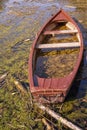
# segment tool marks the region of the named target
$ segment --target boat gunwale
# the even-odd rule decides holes
[[[33,43],[30,54],[29,61],[29,71],[30,75],[29,73],[30,84],[30,88],[32,93],[34,92],[32,91],[33,89],[37,91],[37,94],[40,89],[40,86],[38,89],[38,86],[34,86],[33,75],[33,70],[31,69],[33,64],[33,60],[32,62],[34,51],[35,51],[35,47],[40,35],[44,32],[43,31],[45,28],[46,27],[48,26],[50,22],[52,22],[53,19],[62,11],[67,18],[67,21],[69,18],[69,22],[73,23],[77,29],[78,31],[78,33],[80,37],[81,42],[80,40],[80,44],[81,43],[79,54],[77,62],[76,60],[76,65],[74,67],[73,71],[71,72],[72,74],[70,77],[71,81],[69,85],[70,86],[72,83],[75,77],[77,72],[80,65],[83,54],[83,43],[82,34],[78,26],[75,21],[62,10],[61,10],[56,14],[52,17],[52,18],[48,20],[48,23],[47,21],[45,25],[44,23],[44,25],[41,29],[36,37],[36,38]],[[68,78],[67,77],[66,75],[65,77],[61,78],[63,81],[64,78]],[[51,78],[54,79],[59,79],[59,77],[57,78]],[[67,87],[68,91],[69,89],[69,87]]]

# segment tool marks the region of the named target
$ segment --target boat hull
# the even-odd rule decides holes
[[[75,21],[63,10],[60,10],[57,14],[50,19],[42,28],[36,37],[36,38],[32,45],[29,58],[29,74],[30,90],[34,99],[35,102],[46,103],[53,103],[64,102],[65,99],[71,87],[72,83],[73,82],[76,75],[82,59],[83,51],[83,40],[81,32]],[[48,77],[40,76],[38,71],[35,75],[34,71],[35,71],[37,57],[36,57],[38,48],[39,49],[46,49],[47,46],[50,50],[51,46],[53,49],[62,47],[62,49],[69,47],[69,48],[73,48],[73,46],[79,48],[79,50],[78,54],[77,59],[74,66],[72,70],[69,74],[65,74],[65,76],[61,77]],[[75,33],[78,39],[78,42],[71,42],[67,44],[68,43],[60,43],[56,45],[57,44],[41,44],[41,43],[44,39],[43,35],[48,35],[46,36],[52,35],[53,37],[55,33],[57,35],[62,34],[62,33],[66,35],[67,33],[72,34],[70,33]],[[68,31],[62,30],[53,31],[54,26],[56,21],[58,24],[62,23],[66,24],[69,28],[69,30]],[[40,66],[39,67],[40,69]]]

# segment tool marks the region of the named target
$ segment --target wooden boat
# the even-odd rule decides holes
[[[62,9],[45,24],[37,35],[36,38],[33,43],[30,51],[29,62],[29,74],[30,90],[35,101],[43,103],[54,103],[63,102],[68,93],[73,82],[81,62],[83,53],[83,40],[81,32],[75,21],[63,10]],[[61,69],[62,72],[58,73]],[[71,61],[70,62],[70,63],[67,62]]]

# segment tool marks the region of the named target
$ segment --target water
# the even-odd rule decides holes
[[[77,99],[82,99],[87,98],[87,8],[87,0],[43,0],[4,0],[0,1],[0,74],[2,74],[5,72],[9,71],[10,74],[15,75],[21,79],[22,80],[27,79],[27,83],[28,81],[28,59],[30,47],[37,33],[43,24],[51,17],[61,8],[65,9],[71,16],[75,18],[82,32],[84,41],[84,45],[85,49],[84,51],[83,60],[77,76],[76,77],[73,87],[74,92],[73,90],[72,92],[71,90],[72,100]],[[29,39],[28,43],[25,39]]]
[[[79,49],[68,49],[60,51],[59,50],[55,50],[51,51],[49,49],[48,52],[43,52],[41,49],[40,54],[39,56],[37,56],[36,68],[35,73],[36,74],[40,77],[43,78],[58,78],[67,76],[73,69],[77,59],[79,51]]]
[[[68,0],[63,1],[63,0],[58,2],[57,0],[48,0],[42,1],[34,0],[36,1],[30,0],[18,0],[20,1],[14,0],[5,0],[0,2],[0,40],[0,49],[2,53],[0,55],[3,55],[5,50],[6,51],[7,51],[9,47],[5,47],[8,46],[8,44],[13,45],[13,43],[12,42],[16,40],[18,37],[21,41],[21,39],[25,39],[29,37],[30,37],[31,41],[35,35],[45,21],[61,8],[65,9],[71,16],[75,17],[78,21],[78,23],[82,31],[84,40],[85,42],[83,43],[87,43],[87,11],[86,9],[87,1],[83,0],[84,1],[77,0],[77,1]],[[87,66],[87,50],[84,51],[83,63],[83,68],[81,76],[83,79],[83,77],[87,77],[87,75],[84,70],[85,68],[84,66]],[[86,90],[86,86],[85,84],[87,83],[86,80],[81,80],[81,82],[78,92],[78,97],[79,97],[81,92],[84,91]],[[83,84],[85,86],[85,89],[82,90],[81,87],[82,89]],[[33,27],[37,25],[39,26],[34,28]],[[2,50],[1,48],[3,48],[3,51]],[[87,46],[87,44],[84,45]],[[6,45],[3,47],[2,46]],[[80,3],[78,2],[80,1]],[[79,90],[81,89],[81,91]],[[31,31],[28,31],[29,30]]]

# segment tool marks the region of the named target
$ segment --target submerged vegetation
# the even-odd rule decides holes
[[[4,73],[8,73],[7,77],[6,77],[2,83],[0,80],[0,130],[42,130],[46,129],[46,127],[42,121],[42,117],[49,121],[55,129],[68,130],[68,128],[64,127],[60,122],[56,122],[54,119],[47,115],[36,107],[36,106],[31,103],[31,97],[29,93],[25,95],[21,93],[17,89],[14,83],[15,78],[21,81],[25,87],[27,87],[28,91],[29,91],[28,70],[28,60],[30,47],[34,39],[36,34],[40,28],[43,23],[43,19],[46,14],[45,20],[50,15],[45,12],[42,7],[40,8],[39,9],[40,5],[39,6],[34,4],[34,8],[33,8],[29,5],[27,5],[27,0],[24,2],[24,6],[21,2],[17,2],[13,1],[16,3],[9,5],[7,4],[6,10],[0,7],[0,12],[2,12],[0,15],[0,76],[4,74]],[[84,78],[84,73],[86,78],[87,76],[87,75],[85,71],[87,68],[87,60],[84,66],[82,64],[82,68],[79,73],[79,76],[76,77],[76,81],[72,87],[74,86],[79,94],[80,95],[79,91],[79,87],[84,86],[81,88],[83,92],[80,94],[82,94],[81,98],[77,98],[75,90],[71,89],[71,90],[66,100],[63,104],[54,104],[50,106],[49,107],[63,116],[72,121],[83,128],[85,130],[87,129],[87,94],[85,90],[86,90],[87,79],[82,81],[77,79],[82,79],[82,75]],[[55,10],[53,9],[59,10],[54,6],[52,6],[51,9],[47,8],[48,12]],[[79,12],[82,8],[78,8],[77,11]],[[87,37],[87,33],[84,33],[85,38]],[[87,50],[85,50],[86,55],[87,54]],[[77,3],[76,7],[77,5],[78,7],[78,1]],[[29,8],[29,10],[25,11]],[[78,17],[76,13],[77,19]],[[87,23],[85,23],[86,27]],[[84,67],[85,65],[85,69],[84,71]],[[76,5],[76,0],[75,3]],[[43,13],[38,13],[41,12]],[[74,14],[73,12],[72,15]]]
[[[65,49],[58,51],[60,50],[53,50],[49,51],[49,49],[46,50],[48,50],[47,52],[43,52],[41,49],[39,54],[41,54],[37,56],[36,68],[35,73],[40,77],[47,77],[45,78],[54,77],[63,77],[67,75],[72,71],[78,57],[79,49],[67,49],[63,50]],[[40,63],[40,68],[39,66]]]

